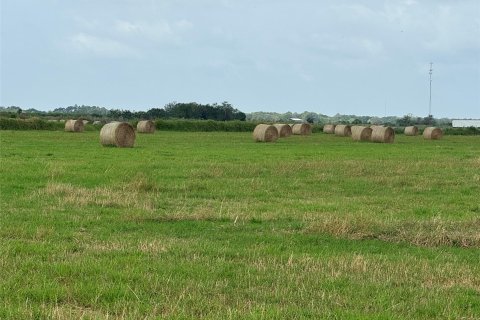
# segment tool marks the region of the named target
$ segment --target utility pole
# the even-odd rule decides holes
[[[432,76],[433,68],[433,64],[431,61],[430,66],[429,72],[430,78],[430,82],[429,99],[429,118],[432,115],[431,110],[432,94],[431,95],[432,87]]]

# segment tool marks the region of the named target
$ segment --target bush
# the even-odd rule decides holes
[[[4,118],[0,118],[0,130],[41,130],[60,131],[64,130],[65,126],[65,122],[53,121],[48,121],[38,118],[20,119]],[[84,130],[88,131],[99,130],[91,124],[86,124]]]
[[[0,130],[57,130],[64,129],[64,123],[54,122],[49,122],[41,119],[35,118],[28,119],[24,120],[22,119],[4,118],[0,118]]]
[[[252,122],[238,121],[225,121],[203,120],[157,120],[155,122],[157,130],[172,131],[206,132],[218,131],[229,132],[248,132],[253,131],[257,123]]]
[[[471,127],[463,128],[458,128],[446,127],[448,128],[443,128],[445,136],[446,135],[480,135],[480,128]]]

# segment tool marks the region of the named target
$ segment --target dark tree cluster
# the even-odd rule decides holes
[[[240,111],[227,102],[223,102],[222,104],[200,104],[195,102],[183,103],[172,102],[168,104],[163,108],[152,108],[145,112],[143,111],[134,112],[127,110],[110,110],[108,116],[111,118],[128,120],[133,119],[189,119],[210,120],[225,121],[236,120],[245,121],[246,117],[246,114]]]
[[[235,120],[246,121],[246,114],[233,107],[230,103],[226,102],[219,104],[200,104],[195,102],[183,103],[172,102],[168,104],[163,108],[152,108],[147,111],[135,111],[116,109],[107,109],[103,107],[80,105],[75,105],[62,108],[57,108],[52,111],[46,112],[33,109],[24,110],[25,116],[37,116],[41,117],[45,116],[52,117],[84,117],[96,119],[135,120],[133,119],[188,119],[211,120],[224,121]],[[22,109],[18,107],[0,108],[5,114],[14,115],[22,113]]]
[[[415,117],[411,115],[406,115],[396,121],[396,124],[399,126],[423,125],[435,125],[436,121],[432,115],[423,118],[419,117]]]

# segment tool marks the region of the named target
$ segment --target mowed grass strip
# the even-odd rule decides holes
[[[419,137],[397,136],[394,144],[357,143],[350,139],[318,134],[307,137],[293,136],[271,144],[253,143],[249,133],[203,133],[157,132],[153,135],[139,135],[134,149],[103,148],[98,143],[98,132],[81,133],[1,131],[0,295],[0,318],[57,318],[124,319],[169,317],[176,318],[401,318],[476,318],[480,313],[480,221],[480,142],[478,137],[446,136],[440,141],[426,141]]]

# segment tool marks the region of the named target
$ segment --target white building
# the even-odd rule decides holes
[[[457,127],[455,128],[462,127],[475,127],[479,128],[480,126],[480,119],[456,119],[452,120],[452,127]]]

